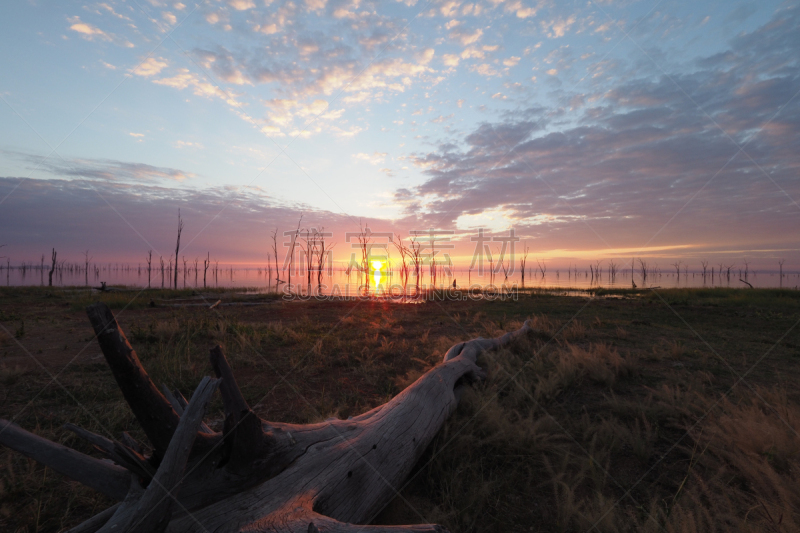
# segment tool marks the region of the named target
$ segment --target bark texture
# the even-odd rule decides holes
[[[520,329],[495,339],[479,338],[450,347],[443,360],[389,402],[354,418],[304,425],[270,422],[259,419],[244,400],[220,346],[211,350],[210,359],[216,378],[204,378],[188,403],[178,392],[158,391],[110,311],[102,302],[86,309],[114,377],[151,443],[153,454],[145,457],[142,446],[125,433],[118,442],[67,424],[67,428],[92,443],[107,460],[96,459],[38,437],[9,422],[0,420],[1,443],[121,502],[73,529],[72,533],[108,532],[303,532],[422,532],[445,531],[438,525],[385,526],[357,525],[370,519],[390,501],[448,417],[455,411],[463,382],[485,377],[475,361],[481,352],[497,348],[530,331],[529,321]],[[202,420],[205,409],[217,388],[222,396],[226,415],[222,432],[213,432]]]

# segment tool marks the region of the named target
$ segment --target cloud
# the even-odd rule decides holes
[[[323,113],[327,109],[329,105],[327,101],[323,99],[316,99],[309,103],[299,102],[293,99],[273,99],[265,102],[265,104],[269,109],[268,120],[274,125],[281,127],[287,127],[293,124],[295,118],[306,118],[308,123],[318,118],[329,119],[339,118],[344,110],[333,111],[329,113]],[[263,131],[276,132],[281,130],[262,130]]]
[[[463,46],[467,46],[477,42],[483,34],[483,30],[479,28],[472,30],[465,29],[459,26],[450,31],[450,38],[459,42]]]
[[[456,67],[459,63],[460,59],[457,55],[451,54],[443,54],[443,61],[444,65],[450,67]]]
[[[480,75],[486,77],[491,77],[500,76],[501,73],[497,70],[491,65],[487,63],[476,65],[470,66],[470,71],[475,72]]]
[[[800,14],[785,9],[761,27],[733,38],[727,51],[701,59],[682,69],[676,67],[665,76],[653,77],[635,71],[627,72],[610,89],[602,88],[591,94],[563,94],[563,102],[579,102],[566,123],[563,109],[548,106],[510,112],[502,119],[486,122],[453,143],[430,152],[407,157],[428,178],[420,186],[396,190],[395,200],[405,207],[406,217],[441,227],[455,227],[469,220],[502,216],[503,224],[511,223],[529,235],[540,235],[543,247],[576,248],[642,246],[655,236],[654,245],[675,245],[691,241],[726,246],[738,243],[790,246],[790,238],[773,229],[792,226],[800,215],[800,181],[795,178],[800,171],[800,100],[793,98],[800,90],[800,60],[789,52],[796,49]],[[736,145],[745,146],[746,156]]]
[[[178,140],[175,144],[176,147],[181,148],[191,148],[202,149],[205,147],[201,143],[194,141],[186,141]]]
[[[575,15],[571,15],[567,18],[559,17],[549,21],[541,21],[541,27],[545,34],[550,38],[558,38],[563,37],[573,24],[575,23],[576,19]]]
[[[264,264],[266,257],[263,246],[254,244],[252,236],[277,228],[281,231],[293,227],[302,212],[304,223],[334,232],[334,239],[343,239],[345,232],[357,230],[357,222],[345,215],[315,209],[308,205],[280,202],[257,187],[216,187],[196,189],[178,184],[169,188],[154,184],[137,184],[81,179],[21,179],[14,177],[0,177],[0,192],[4,197],[14,189],[12,201],[5,203],[0,211],[0,222],[4,229],[4,241],[16,259],[39,257],[43,247],[55,247],[65,260],[77,259],[83,250],[90,249],[96,261],[129,261],[136,265],[152,248],[156,263],[160,254],[166,259],[174,250],[174,233],[164,229],[174,227],[179,208],[185,224],[182,239],[182,252],[187,258],[204,257],[210,252],[212,261],[243,261]],[[386,222],[364,219],[372,227],[380,227]],[[47,235],[47,243],[43,246],[40,235]],[[19,224],[19,219],[30,222]]]
[[[128,162],[110,159],[69,158],[65,159],[58,159],[54,158],[44,159],[40,156],[21,152],[2,151],[4,154],[23,161],[30,165],[31,170],[41,168],[50,174],[61,178],[78,179],[119,183],[162,183],[181,182],[196,177],[194,173],[168,167],[162,167],[141,163]],[[132,132],[128,134],[137,139],[142,139],[144,134]]]
[[[508,1],[504,7],[504,11],[515,14],[518,18],[523,19],[528,18],[534,16],[537,12],[537,8],[529,6],[524,5],[522,1]]]
[[[144,136],[144,134],[131,132],[130,131],[129,135],[136,138],[143,138]]]
[[[163,78],[153,80],[153,83],[181,90],[191,88],[194,95],[209,98],[217,98],[223,101],[241,113],[240,109],[241,105],[237,99],[236,95],[231,94],[214,84],[202,80],[195,74],[185,68],[180,68],[174,76]],[[249,118],[249,115],[239,114],[243,118]]]
[[[242,11],[251,9],[255,7],[255,3],[251,0],[228,0],[228,4],[234,9],[238,11]]]
[[[305,0],[305,3],[308,9],[312,11],[320,11],[324,9],[328,0]]]
[[[108,34],[98,28],[87,23],[81,22],[78,16],[68,19],[71,23],[70,29],[81,34],[86,40],[93,40],[96,38],[107,41],[111,41],[112,39]]]
[[[461,55],[461,59],[471,59],[475,58],[480,59],[484,59],[485,55],[483,51],[476,48],[470,47],[462,51]]]
[[[84,39],[88,41],[100,40],[99,41],[111,42],[119,46],[130,48],[135,47],[132,43],[113,34],[104,31],[99,28],[81,20],[78,16],[67,18],[70,30],[77,32]]]
[[[166,59],[159,57],[149,57],[135,68],[134,67],[133,73],[140,76],[149,77],[159,74],[164,68],[168,66]]]
[[[379,152],[375,151],[373,154],[361,153],[357,153],[353,155],[354,158],[368,162],[374,165],[379,165],[383,163],[385,159],[388,154],[384,152]]]
[[[131,22],[130,18],[126,16],[116,12],[113,7],[106,3],[100,3],[96,5],[102,9],[103,9],[110,14],[115,17],[126,21]]]

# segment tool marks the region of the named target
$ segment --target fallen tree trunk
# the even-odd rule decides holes
[[[152,454],[145,457],[142,446],[125,433],[120,441],[114,441],[67,424],[67,428],[89,441],[111,462],[98,460],[34,435],[9,422],[0,420],[0,443],[122,502],[73,529],[73,533],[114,532],[309,532],[416,532],[445,531],[438,525],[385,526],[355,525],[371,519],[390,501],[448,417],[455,411],[463,383],[485,377],[475,360],[481,352],[500,347],[531,330],[528,321],[520,329],[495,339],[476,339],[451,346],[443,360],[389,402],[355,418],[304,425],[270,422],[259,419],[244,400],[220,346],[211,350],[211,364],[218,379],[204,378],[188,403],[181,395],[157,390],[106,305],[99,302],[86,309],[112,373],[154,449]],[[222,432],[214,432],[202,422],[204,410],[217,387],[222,397],[226,416]]]

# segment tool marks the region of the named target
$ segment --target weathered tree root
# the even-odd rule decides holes
[[[355,525],[371,518],[390,501],[433,438],[455,409],[463,382],[485,377],[476,360],[480,352],[498,348],[531,331],[529,320],[518,330],[494,339],[479,338],[452,346],[440,363],[387,403],[354,418],[304,425],[278,423],[261,420],[253,413],[241,393],[220,347],[211,350],[211,364],[218,379],[204,378],[188,403],[180,394],[157,390],[109,309],[100,302],[86,308],[102,350],[116,380],[152,446],[153,454],[145,457],[142,446],[126,434],[117,442],[67,424],[67,428],[92,443],[107,460],[98,460],[25,431],[9,421],[0,420],[0,443],[120,502],[73,529],[70,533],[119,532],[133,533],[168,532],[352,532],[373,533],[446,531],[438,525],[381,526]],[[226,417],[222,433],[213,431],[201,421],[206,407],[217,387],[222,395]]]

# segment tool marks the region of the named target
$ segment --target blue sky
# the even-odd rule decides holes
[[[579,2],[251,0],[165,2],[142,0],[126,2],[14,2],[3,4],[0,20],[0,96],[0,239],[18,259],[32,259],[53,246],[77,253],[89,247],[108,257],[137,256],[149,248],[167,250],[177,207],[186,215],[191,246],[243,261],[260,260],[268,228],[293,226],[300,211],[308,223],[342,232],[354,230],[361,218],[377,230],[401,232],[431,227],[453,230],[466,241],[480,226],[499,233],[513,226],[540,254],[557,259],[622,256],[750,258],[768,265],[780,256],[799,264],[797,231],[800,214],[798,181],[800,16],[792,2],[583,1]]]

